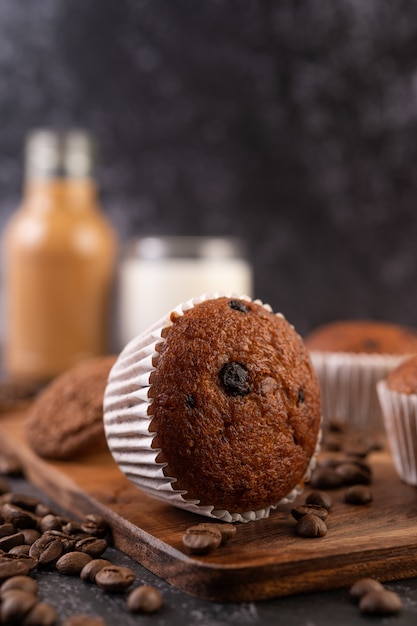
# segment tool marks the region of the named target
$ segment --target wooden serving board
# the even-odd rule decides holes
[[[295,521],[290,514],[291,504],[283,510],[274,511],[268,519],[239,525],[234,538],[208,556],[188,556],[182,544],[182,534],[188,526],[207,519],[153,500],[141,492],[124,477],[108,452],[101,452],[78,461],[62,462],[47,462],[34,454],[24,437],[24,412],[0,416],[0,451],[17,457],[29,479],[69,512],[77,516],[95,512],[105,517],[112,526],[115,545],[161,578],[190,594],[216,601],[250,601],[301,593],[321,591],[346,587],[362,576],[372,576],[384,581],[417,577],[417,490],[402,483],[396,475],[388,452],[373,453],[369,459],[374,475],[372,485],[373,503],[366,506],[354,506],[343,503],[344,489],[332,491],[334,504],[327,521],[328,535],[319,539],[307,539],[296,536],[294,530]],[[305,492],[298,501],[304,502]]]

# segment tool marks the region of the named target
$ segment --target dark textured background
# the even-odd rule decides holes
[[[339,0],[333,3],[320,0],[130,0],[0,0],[0,226],[19,202],[22,180],[22,149],[26,131],[37,126],[87,126],[97,135],[101,154],[99,174],[103,204],[122,235],[158,233],[237,234],[247,240],[255,273],[255,295],[283,312],[302,334],[319,323],[340,317],[371,317],[417,325],[417,3],[413,0]]]

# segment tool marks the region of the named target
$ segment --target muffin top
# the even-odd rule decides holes
[[[173,314],[164,339],[158,346],[158,357],[150,381],[150,432],[156,432],[152,446],[160,451],[156,461],[166,463],[164,474],[175,478],[174,489],[187,490],[187,499],[196,499],[215,508],[239,512],[259,509],[277,503],[301,482],[315,450],[320,426],[321,413],[319,384],[303,341],[282,315],[275,315],[257,302],[224,297],[202,301],[181,315]]]
[[[415,355],[407,358],[387,374],[385,381],[389,390],[407,394],[417,394],[417,355]]]
[[[109,372],[117,357],[111,355],[100,357],[90,358],[70,368],[58,376],[40,393],[29,410],[26,421],[26,436],[31,447],[42,457],[57,459],[68,459],[101,449],[105,449],[106,445],[103,422],[103,398]]]
[[[417,353],[417,329],[384,322],[368,320],[341,320],[318,327],[305,337],[305,344],[309,350],[329,352],[342,352],[396,355]]]

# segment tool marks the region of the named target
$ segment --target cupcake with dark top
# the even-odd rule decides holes
[[[365,320],[342,320],[320,326],[305,337],[305,343],[310,352],[313,363],[319,377],[322,393],[323,415],[325,420],[338,420],[360,428],[383,431],[384,425],[376,390],[376,383],[408,356],[417,352],[417,329],[379,321]]]
[[[266,517],[277,504],[291,501],[299,494],[313,467],[318,446],[321,415],[319,383],[302,339],[282,315],[273,313],[269,306],[248,298],[215,294],[194,299],[178,306],[151,329],[130,342],[120,355],[110,374],[104,400],[104,424],[109,447],[117,463],[127,477],[148,494],[194,512],[228,521],[246,521]]]
[[[385,425],[389,445],[392,453],[394,464],[399,475],[405,482],[413,486],[417,486],[417,355],[408,358],[395,368],[382,380],[378,382],[377,389]]]

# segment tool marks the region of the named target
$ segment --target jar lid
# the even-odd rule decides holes
[[[25,169],[27,178],[76,177],[89,177],[93,174],[94,156],[94,146],[92,136],[86,131],[82,129],[74,129],[63,132],[59,132],[48,129],[35,129],[28,134],[25,147]]]
[[[133,257],[150,260],[165,258],[200,258],[211,259],[245,257],[247,254],[244,242],[240,239],[236,237],[179,236],[153,236],[129,239],[126,244],[125,249],[127,257]]]

